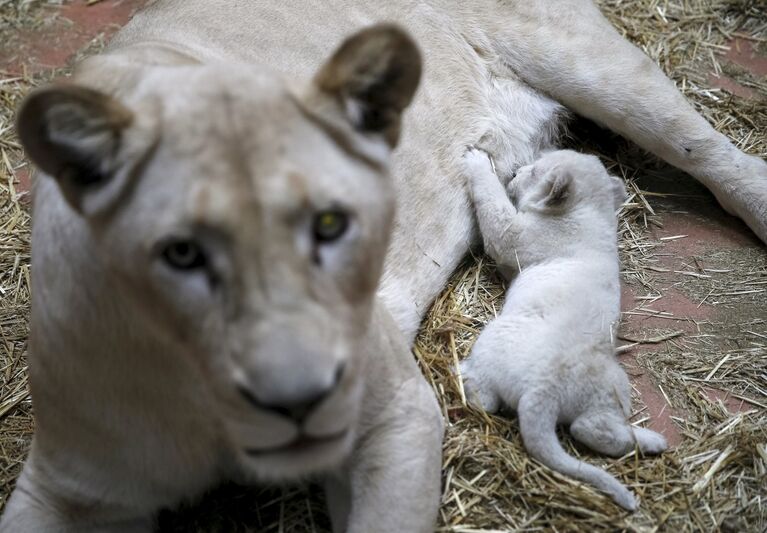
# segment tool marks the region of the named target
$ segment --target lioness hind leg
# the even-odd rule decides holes
[[[520,2],[504,3],[492,39],[497,42],[498,51],[522,78],[532,86],[550,95],[574,111],[623,135],[671,164],[688,172],[711,190],[725,209],[743,219],[762,240],[767,242],[767,164],[762,159],[744,154],[697,113],[655,63],[640,50],[621,37],[590,0],[564,0],[556,2]]]

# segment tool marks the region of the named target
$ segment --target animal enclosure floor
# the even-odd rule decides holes
[[[444,448],[443,495],[438,531],[584,530],[767,531],[767,250],[741,222],[725,214],[705,189],[683,174],[665,166],[630,144],[584,121],[574,122],[569,146],[599,154],[613,172],[626,178],[631,197],[622,212],[620,228],[623,280],[622,361],[634,386],[634,423],[663,432],[673,448],[656,459],[631,455],[615,460],[592,454],[562,434],[567,449],[614,474],[640,496],[640,511],[629,515],[593,489],[548,470],[525,454],[515,419],[488,416],[466,407],[459,383],[449,370],[456,360],[465,357],[482,326],[500,310],[504,290],[489,261],[480,254],[468,257],[431,309],[413,351],[438,397],[448,424]],[[80,54],[99,49],[145,0],[0,0],[0,511],[12,489],[32,440],[33,422],[26,375],[29,298],[30,171],[13,132],[13,113],[23,96],[33,87],[65,73]],[[703,115],[745,151],[767,158],[767,4],[760,0],[600,0],[599,5],[614,24],[658,62]],[[320,489],[310,484],[281,490],[226,486],[181,511],[161,513],[160,528],[164,531],[328,531]]]

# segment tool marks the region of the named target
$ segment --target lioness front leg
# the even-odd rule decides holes
[[[697,113],[655,63],[640,50],[621,37],[590,0],[564,0],[555,2],[505,2],[499,15],[495,37],[500,54],[527,83],[552,96],[574,111],[623,135],[673,165],[689,173],[710,189],[727,211],[740,217],[763,241],[767,242],[767,163],[760,158],[744,154]]]
[[[61,493],[61,489],[48,484],[43,477],[38,475],[33,454],[27,463],[8,502],[0,523],[0,533],[34,532],[39,533],[78,533],[84,531],[92,531],[102,533],[149,533],[153,527],[153,518],[149,516],[136,516],[124,509],[110,508],[94,503],[77,502],[76,498],[68,499]]]
[[[442,417],[433,394],[420,376],[405,383],[364,434],[341,479],[334,479],[326,485],[334,532],[361,533],[430,533],[434,530],[440,496],[441,447],[443,430]]]

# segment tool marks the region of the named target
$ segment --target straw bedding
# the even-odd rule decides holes
[[[423,325],[413,352],[438,397],[448,423],[444,447],[444,488],[438,531],[579,530],[765,531],[767,524],[767,253],[757,244],[728,250],[711,250],[690,258],[691,270],[675,272],[663,267],[666,243],[654,237],[653,229],[663,225],[663,212],[700,209],[717,216],[707,192],[624,141],[581,121],[572,127],[571,146],[599,153],[607,165],[626,179],[633,194],[621,213],[620,230],[623,279],[642,299],[629,302],[622,335],[645,348],[635,355],[640,371],[650,375],[672,407],[682,443],[658,458],[639,458],[633,453],[616,460],[594,455],[561,434],[567,450],[607,469],[640,495],[640,511],[627,515],[596,490],[552,472],[529,458],[522,447],[516,420],[488,415],[466,408],[459,385],[449,370],[456,360],[465,357],[482,326],[501,308],[504,289],[491,264],[479,253],[467,258],[433,306]],[[599,4],[611,21],[658,62],[703,115],[745,151],[767,158],[767,80],[721,60],[731,36],[747,36],[758,51],[767,55],[767,6],[761,0],[600,0]],[[28,449],[33,425],[25,368],[29,307],[29,243],[30,215],[27,194],[12,177],[27,168],[12,130],[12,112],[29,88],[52,75],[47,73],[33,78],[0,76],[0,506],[4,505]],[[163,531],[327,531],[329,526],[318,487],[310,483],[299,487],[266,490],[229,486],[218,489],[198,503],[160,516]],[[631,317],[658,313],[668,286],[691,301],[715,308],[717,319],[693,319],[667,313],[668,327],[637,329]],[[60,2],[0,0],[0,36],[20,27],[35,28],[51,14],[44,6]],[[707,72],[723,73],[752,91],[752,99],[739,98],[709,87]],[[705,397],[706,387],[714,387],[740,402],[739,411]],[[634,423],[646,423],[646,410],[636,394]]]

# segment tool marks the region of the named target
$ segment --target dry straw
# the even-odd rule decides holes
[[[624,209],[619,227],[624,278],[643,297],[632,304],[631,315],[654,315],[668,322],[667,329],[622,332],[629,342],[651,347],[637,358],[640,368],[652,376],[673,408],[683,443],[658,458],[641,458],[632,453],[618,460],[595,456],[561,435],[569,451],[609,470],[638,494],[642,503],[637,514],[627,514],[594,489],[552,472],[529,458],[522,447],[516,420],[484,415],[465,406],[460,384],[449,370],[456,360],[465,357],[482,326],[501,308],[503,288],[493,269],[481,255],[466,259],[425,318],[414,352],[449,421],[444,447],[444,487],[438,530],[461,532],[525,530],[552,531],[765,531],[767,525],[767,258],[763,246],[717,251],[690,260],[689,269],[671,271],[662,264],[666,242],[653,238],[650,229],[663,224],[658,214],[669,209],[669,193],[647,193],[648,184],[681,178],[622,141],[586,125],[576,124],[571,144],[599,152],[610,167],[626,179],[632,196]],[[767,56],[767,7],[762,0],[600,0],[600,5],[610,20],[660,64],[703,115],[745,151],[767,157],[767,81],[720,59],[731,37],[742,36]],[[13,110],[35,80],[6,75],[0,79],[0,506],[4,503],[28,448],[34,422],[26,387],[25,361],[29,299],[29,209],[12,176],[25,166],[11,126]],[[328,522],[317,485],[270,491],[224,486],[197,504],[175,513],[163,513],[160,521],[163,531],[328,531]],[[667,282],[699,306],[715,306],[722,321],[696,320],[657,311],[665,295],[658,287]],[[0,2],[0,30],[10,25],[34,27],[44,15],[39,2]],[[755,94],[749,100],[710,88],[707,72],[723,72]],[[744,411],[733,415],[722,402],[706,399],[704,387],[714,387],[743,402]],[[636,423],[647,419],[644,406],[635,400]],[[691,195],[707,195],[693,188]]]

